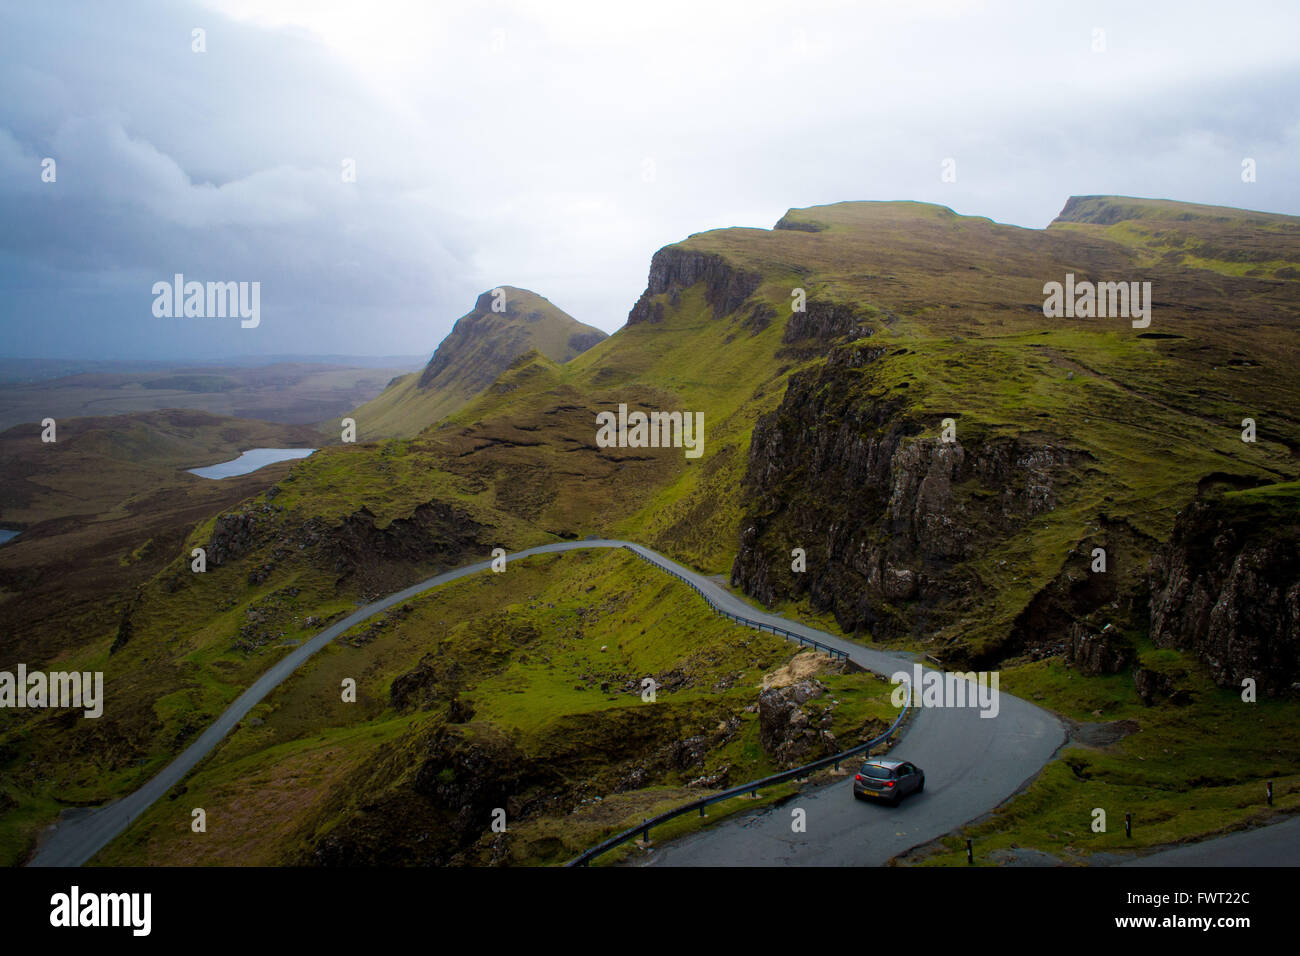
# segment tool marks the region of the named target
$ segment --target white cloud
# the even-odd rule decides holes
[[[539,0],[474,4],[314,0],[217,0],[188,4],[129,0],[110,9],[91,3],[11,8],[0,41],[0,213],[28,227],[0,237],[0,281],[56,276],[43,294],[57,303],[62,288],[105,290],[53,309],[45,349],[78,343],[153,355],[189,348],[394,352],[430,350],[478,292],[500,283],[531,286],[583,320],[613,331],[636,299],[654,249],[691,233],[727,225],[769,227],[788,207],[853,199],[919,199],[1026,226],[1045,226],[1071,193],[1150,194],[1300,213],[1300,185],[1288,173],[1300,135],[1300,59],[1292,47],[1300,15],[1291,5],[981,3],[662,1],[651,6]],[[264,278],[273,307],[257,338],[165,339],[142,317],[129,276],[163,274],[178,266],[234,278]],[[39,157],[55,152],[60,162],[57,190],[38,190]],[[1244,194],[1237,172],[1245,154],[1259,159],[1259,182]],[[958,162],[958,182],[940,183],[939,161],[951,155]],[[189,50],[193,26],[207,29],[208,53]],[[356,159],[358,182],[340,183],[342,159]],[[1091,52],[1093,28],[1106,29],[1107,52]],[[646,158],[655,161],[654,182],[641,178]]]

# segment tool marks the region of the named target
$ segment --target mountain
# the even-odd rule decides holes
[[[263,492],[198,522],[171,560],[123,609],[128,641],[91,628],[65,661],[103,668],[121,704],[91,727],[23,713],[0,740],[14,768],[43,762],[5,791],[21,811],[1,836],[17,853],[68,792],[95,803],[138,783],[202,728],[284,650],[363,602],[503,549],[600,534],[637,540],[731,584],[754,601],[955,667],[1000,670],[1004,688],[1061,712],[1082,729],[1142,726],[1120,747],[1050,765],[1016,831],[1049,842],[1100,806],[1160,806],[1171,840],[1248,820],[1253,797],[1226,792],[1213,819],[1191,811],[1210,781],[1254,789],[1268,775],[1300,782],[1295,663],[1296,523],[1294,482],[1300,475],[1300,218],[1129,197],[1074,197],[1046,230],[1024,229],[913,202],[856,202],[789,210],[773,228],[705,231],[657,251],[625,327],[565,362],[528,346],[458,408],[435,414],[436,380],[465,381],[475,350],[458,348],[407,381],[410,409],[386,406],[406,438],[376,439],[377,411],[358,410],[359,443],[324,447]],[[193,781],[195,800],[238,802],[254,777],[281,794],[302,768],[324,767],[265,812],[279,839],[270,862],[552,861],[651,812],[663,795],[737,779],[770,763],[741,687],[777,660],[775,649],[740,655],[727,629],[706,631],[681,593],[616,558],[543,558],[473,581],[352,635],[286,682]],[[622,407],[704,415],[703,455],[672,447],[602,446],[596,416]],[[184,833],[161,802],[110,850],[117,863],[185,858]],[[1101,317],[1047,314],[1051,283],[1101,294],[1135,314]],[[537,838],[511,845],[480,834],[482,810],[501,805]],[[635,676],[662,676],[669,709],[635,709]],[[340,679],[357,674],[365,696],[353,712],[333,705]],[[1232,682],[1254,670],[1266,702],[1244,709]],[[563,821],[607,798],[609,814],[579,834]],[[210,556],[207,574],[188,574],[184,554],[201,545]],[[203,853],[242,857],[211,833]],[[422,838],[423,819],[442,820],[436,840]],[[863,685],[841,699],[873,701]]]
[[[779,409],[755,424],[745,482],[749,500],[732,581],[766,603],[805,599],[849,630],[881,639],[914,638],[946,662],[992,666],[1017,656],[1056,653],[1070,624],[1081,620],[1145,631],[1146,564],[1206,475],[1230,472],[1262,483],[1294,477],[1300,438],[1292,370],[1300,343],[1300,286],[1291,278],[1300,259],[1300,219],[1151,201],[1090,197],[1069,202],[1061,217],[1043,232],[1011,228],[930,207],[854,204],[791,212],[784,228],[816,229],[795,247],[772,236],[746,243],[745,260],[759,274],[798,269],[810,291],[807,315],[785,326],[790,346],[817,346],[825,359],[793,375]],[[1067,274],[1083,281],[1151,282],[1151,324],[1138,328],[1127,318],[1047,318],[1044,285],[1067,280]],[[808,574],[791,573],[788,553],[810,541]],[[1240,441],[1245,416],[1260,422],[1257,443]],[[1090,573],[1091,552],[1107,550],[1108,571]]]
[[[460,318],[422,371],[394,378],[384,392],[352,413],[362,437],[409,437],[455,411],[492,383],[519,357],[532,349],[556,362],[566,362],[607,337],[603,331],[579,322],[538,294],[507,285],[480,294],[473,310]]]

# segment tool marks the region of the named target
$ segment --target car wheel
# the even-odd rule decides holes
[[[923,776],[917,788],[917,793],[923,792],[925,787],[925,780]]]

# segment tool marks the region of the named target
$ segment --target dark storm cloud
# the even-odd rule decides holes
[[[661,0],[653,12],[582,0],[524,0],[487,4],[248,0],[128,3],[56,3],[6,7],[0,38],[0,275],[3,352],[13,355],[148,357],[291,353],[410,353],[430,350],[481,290],[504,283],[532,288],[581,319],[611,331],[623,322],[656,248],[707,228],[771,225],[790,207],[855,199],[915,199],[1034,228],[1046,226],[1072,193],[1144,195],[1299,213],[1300,61],[1293,47],[1300,16],[1287,4],[987,3],[945,0],[924,4]],[[255,331],[228,320],[154,318],[151,287],[178,272],[198,281],[261,281],[263,321]],[[1258,163],[1258,182],[1242,183],[1239,164],[1248,156]],[[207,53],[191,52],[191,29],[206,28]],[[57,160],[57,183],[40,182],[43,158]],[[356,159],[357,182],[341,182],[343,159]],[[955,160],[956,182],[941,181],[941,162]]]
[[[133,4],[32,7],[10,12],[0,49],[5,102],[0,119],[0,215],[9,226],[0,235],[0,282],[5,288],[5,351],[11,354],[226,355],[247,352],[369,352],[413,338],[407,351],[420,351],[436,337],[418,324],[450,289],[460,301],[475,290],[453,278],[463,272],[465,251],[439,233],[436,203],[411,198],[403,185],[367,176],[367,155],[393,117],[310,39],[229,23],[210,11],[173,5]],[[261,281],[263,321],[255,336],[224,320],[160,321],[152,315],[152,284],[179,272],[192,279]],[[206,23],[208,53],[191,52],[191,30]],[[342,183],[343,158],[357,160],[357,183]],[[44,157],[57,161],[55,183],[40,180]],[[375,343],[376,322],[398,334]]]

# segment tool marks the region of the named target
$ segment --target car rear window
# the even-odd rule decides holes
[[[883,767],[869,764],[862,767],[861,775],[877,779],[888,779],[894,775],[890,769]]]

